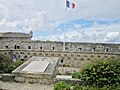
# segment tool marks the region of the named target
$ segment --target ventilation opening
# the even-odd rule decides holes
[[[78,48],[78,51],[81,51],[82,49],[83,48]]]
[[[15,44],[14,49],[17,49],[17,45],[16,46]]]
[[[52,47],[52,50],[55,50],[55,47]]]
[[[65,50],[69,50],[69,48],[67,47],[65,47]]]
[[[31,49],[31,46],[28,46],[28,49]]]
[[[106,49],[106,52],[109,52],[109,49]]]
[[[41,51],[43,48],[44,47],[40,47]]]
[[[61,63],[63,63],[63,60],[61,60]]]
[[[95,51],[95,48],[93,48],[92,51]]]
[[[20,46],[17,46],[17,49],[20,49]]]
[[[7,48],[8,48],[8,46],[4,46]]]

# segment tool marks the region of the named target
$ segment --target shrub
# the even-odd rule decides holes
[[[88,85],[91,85],[92,86],[101,88],[105,86],[106,87],[113,87],[111,88],[115,87],[120,86],[120,58],[115,59],[111,58],[112,59],[100,60],[95,60],[84,66],[84,67],[81,72],[73,74],[74,79],[75,78],[78,78],[86,81]]]
[[[63,81],[60,81],[55,84],[54,85],[54,90],[70,90],[70,85]]]
[[[17,62],[13,62],[8,66],[7,71],[6,73],[10,73],[24,62],[20,60],[15,61]]]
[[[24,62],[19,60],[18,60],[15,62],[14,62],[8,57],[1,54],[0,55],[0,73],[10,73],[16,68]]]
[[[5,55],[0,54],[0,73],[2,73],[6,72],[8,67],[10,64],[11,63],[13,62],[9,59],[10,58],[3,56]]]
[[[72,78],[79,79],[81,78],[81,73],[80,72],[76,72],[72,74]]]
[[[79,84],[73,85],[75,86],[65,83],[67,82],[59,81],[59,82],[54,84],[54,90],[109,90],[111,89],[105,86],[101,88],[90,86],[80,86]],[[119,87],[117,88],[115,89],[118,90],[119,90],[120,87]]]

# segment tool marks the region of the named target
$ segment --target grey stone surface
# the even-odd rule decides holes
[[[7,90],[53,90],[53,85],[44,85],[37,83],[33,84],[27,83],[22,83],[8,82],[4,82],[0,81],[0,89]]]
[[[27,60],[33,56],[48,57],[59,57],[63,59],[62,61],[59,61],[59,65],[63,67],[81,68],[83,65],[84,64],[94,59],[98,58],[102,59],[113,58],[120,57],[120,43],[97,43],[79,42],[66,42],[65,45],[66,48],[64,52],[63,49],[63,42],[55,41],[50,41],[30,40],[28,41],[25,39],[16,40],[16,38],[12,39],[8,39],[7,41],[7,43],[5,39],[1,41],[0,42],[0,53],[1,53],[7,56],[12,57],[13,53],[14,54],[16,55],[16,59],[20,59],[20,54],[22,51],[25,55],[25,59],[23,60]],[[32,32],[31,34],[28,35],[32,35]],[[16,49],[15,47],[16,45]],[[47,71],[49,71],[48,69]]]
[[[38,61],[32,61],[30,64],[25,67],[22,71],[33,72],[45,72],[46,69],[50,63],[51,62]]]
[[[60,58],[54,57],[35,57],[35,56],[31,58],[24,63],[12,72],[15,77],[15,81],[22,82],[28,82],[33,83],[31,82],[36,83],[41,83],[43,82],[45,84],[51,84],[53,80],[53,79],[57,74],[58,70],[57,72],[58,68],[57,70],[58,66],[58,59]],[[44,69],[41,69],[42,68]]]
[[[31,30],[29,34],[25,33],[15,32],[0,32],[0,41],[30,41],[32,37],[32,32]]]

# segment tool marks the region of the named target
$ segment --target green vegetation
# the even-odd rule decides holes
[[[77,84],[74,86],[70,84],[65,83],[67,82],[60,81],[54,85],[54,90],[111,90],[111,89],[106,86],[105,86],[101,88],[90,86],[81,86]],[[119,89],[120,87],[115,87],[117,88],[112,90],[120,90]]]
[[[54,85],[54,90],[69,90],[71,85],[66,83],[67,82],[59,82]]]
[[[0,73],[10,73],[16,68],[24,62],[19,60],[18,60],[15,62],[14,62],[8,57],[1,54],[0,55]]]
[[[59,89],[61,85],[62,88],[63,88],[62,84],[63,85],[61,82],[59,82],[54,85],[54,87],[55,85],[54,90],[57,90],[57,89],[60,90],[120,90],[120,58],[108,58],[110,59],[102,60],[99,59],[91,61],[85,65],[84,66],[80,72],[76,72],[72,74],[72,77],[78,79],[83,80],[87,82],[87,85],[85,86],[76,85],[74,86],[68,84],[66,85],[65,81],[64,83],[64,85],[65,88],[63,89]],[[65,86],[69,87],[68,86],[70,87],[68,88],[66,88]],[[57,85],[59,87],[56,89]],[[71,88],[72,86],[72,89]]]
[[[91,62],[90,63],[85,65],[82,70],[81,72],[77,72],[72,75],[74,77],[72,78],[77,78],[83,80],[84,80],[88,83],[86,84],[92,86],[96,87],[101,88],[105,86],[109,88],[110,87],[112,88],[120,86],[120,58],[115,58],[117,59],[109,58],[111,59],[101,60],[95,60]]]

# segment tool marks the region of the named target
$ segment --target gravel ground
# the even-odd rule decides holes
[[[41,85],[37,83],[36,84],[22,83],[8,82],[4,82],[0,81],[0,90],[3,90],[1,89],[6,90],[53,90],[53,85]]]

